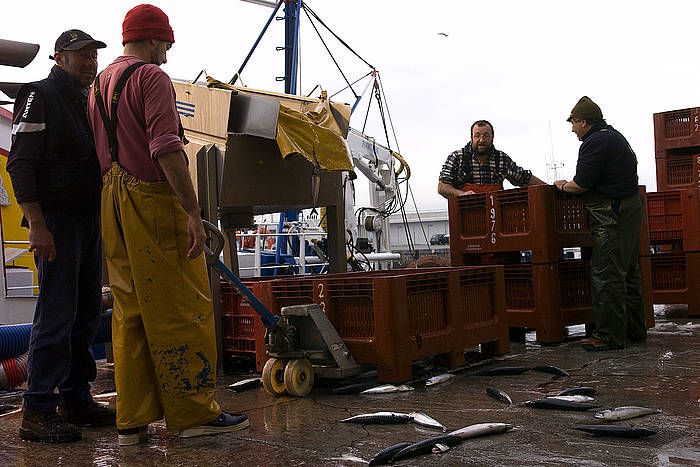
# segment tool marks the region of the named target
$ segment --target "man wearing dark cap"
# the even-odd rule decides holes
[[[159,66],[167,61],[167,52],[174,42],[174,34],[167,15],[156,6],[143,4],[128,11],[123,23],[124,52],[96,78],[89,104],[89,119],[94,132],[104,183],[102,194],[102,231],[109,275],[114,301],[112,342],[115,364],[115,381],[117,392],[117,424],[119,445],[134,445],[143,440],[151,423],[165,418],[169,430],[179,432],[182,438],[240,430],[249,425],[247,417],[223,412],[214,398],[217,354],[213,311],[207,269],[202,253],[205,237],[199,207],[189,173],[181,135],[173,85],[168,76]]]
[[[81,439],[80,425],[100,426],[113,425],[115,421],[114,411],[96,404],[90,393],[90,382],[96,378],[96,365],[89,348],[96,334],[101,306],[101,254],[99,211],[101,181],[94,143],[86,114],[87,91],[97,71],[97,50],[106,46],[81,30],[75,29],[63,32],[55,42],[54,65],[47,79],[22,86],[15,101],[11,149],[7,168],[10,174],[15,194],[24,214],[22,225],[29,228],[29,251],[34,252],[39,275],[39,294],[31,334],[29,351],[28,388],[24,395],[24,410],[20,433],[21,439],[51,442],[69,442]]]
[[[494,130],[490,122],[483,120],[479,120],[470,125],[471,141],[464,147],[451,153],[444,164],[440,173],[438,187],[438,193],[445,198],[466,194],[503,189],[503,181],[507,180],[515,186],[522,186],[544,184],[540,179],[533,175],[531,171],[519,167],[506,153],[495,148],[493,144]]]
[[[642,220],[642,203],[639,193],[636,155],[623,135],[605,122],[600,107],[585,95],[574,106],[568,119],[572,126],[572,130],[581,142],[575,176],[572,181],[560,180],[554,182],[555,186],[562,191],[584,194],[594,243],[591,264],[592,301],[596,327],[593,338],[582,341],[583,347],[588,350],[609,350],[623,348],[627,342],[638,343],[646,340],[646,329],[640,270],[638,263],[641,224]]]

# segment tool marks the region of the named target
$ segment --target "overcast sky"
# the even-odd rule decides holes
[[[411,183],[420,210],[446,208],[446,202],[436,194],[437,176],[448,153],[465,145],[471,121],[487,118],[495,126],[495,145],[544,180],[555,180],[547,161],[554,158],[561,179],[573,177],[579,143],[566,120],[573,105],[584,94],[599,104],[607,121],[625,135],[638,155],[640,181],[650,191],[656,190],[652,113],[700,105],[697,92],[700,67],[696,47],[700,1],[597,1],[579,2],[530,0],[448,1],[309,0],[308,5],[342,38],[380,72],[402,155],[413,168]],[[272,10],[236,0],[189,2],[182,1],[156,2],[169,16],[177,39],[163,68],[174,78],[193,79],[202,68],[219,80],[228,81],[243,60]],[[57,36],[65,29],[80,28],[109,45],[99,56],[101,70],[121,53],[121,24],[125,12],[138,2],[118,0],[104,2],[68,0],[61,2],[3,1],[1,38],[38,43],[42,46],[36,60],[24,70],[2,67],[0,81],[29,81],[45,77],[52,63],[47,59]],[[307,93],[318,83],[332,93],[346,86],[306,17],[302,14],[301,61],[301,91]],[[283,92],[283,84],[274,80],[283,74],[283,55],[274,48],[284,44],[282,21],[273,23],[242,76],[246,86]],[[324,31],[321,32],[351,82],[368,72],[368,67],[345,50]],[[366,131],[384,142],[375,102]],[[361,106],[350,123],[361,130],[366,107]],[[352,102],[352,94],[343,92],[337,100]],[[367,199],[360,187],[357,200]]]

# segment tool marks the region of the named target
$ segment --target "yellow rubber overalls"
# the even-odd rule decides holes
[[[110,148],[113,164],[103,178],[101,221],[105,255],[114,303],[112,317],[112,342],[115,365],[117,428],[124,429],[140,427],[165,418],[169,430],[178,431],[213,421],[222,411],[214,399],[217,358],[214,317],[207,271],[203,255],[191,261],[186,257],[188,251],[187,216],[168,182],[145,182],[129,174],[118,164],[116,149]],[[100,101],[98,76],[95,97]]]

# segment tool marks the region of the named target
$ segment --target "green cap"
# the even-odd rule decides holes
[[[600,120],[604,119],[600,107],[587,96],[583,96],[576,104],[571,111],[571,114],[567,121],[571,122],[573,118],[587,121]]]

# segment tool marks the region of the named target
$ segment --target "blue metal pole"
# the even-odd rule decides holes
[[[229,82],[229,84],[235,84],[240,75],[245,67],[252,56],[262,38],[266,32],[268,28],[275,16],[280,7],[283,2],[284,1],[280,0],[269,18],[245,59],[240,67],[234,76]]]

